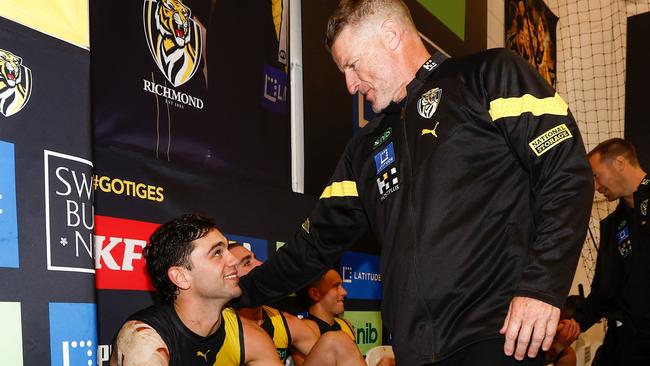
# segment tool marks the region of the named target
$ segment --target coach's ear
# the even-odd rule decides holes
[[[402,39],[403,30],[399,23],[391,19],[386,19],[381,25],[381,31],[382,41],[384,42],[384,46],[391,51],[395,51],[401,43]]]
[[[168,269],[167,273],[170,280],[181,290],[186,290],[190,288],[190,283],[191,275],[189,274],[187,269],[181,266],[173,266]]]

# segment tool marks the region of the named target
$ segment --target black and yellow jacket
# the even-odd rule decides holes
[[[523,59],[510,51],[500,49],[448,60],[438,54],[424,64],[408,87],[407,97],[398,105],[390,105],[381,116],[369,124],[347,146],[331,180],[308,219],[289,244],[282,247],[273,258],[241,279],[242,305],[253,306],[283,296],[317,279],[352,244],[371,228],[380,244],[383,287],[382,315],[392,335],[397,364],[416,366],[438,361],[476,341],[501,337],[499,333],[513,295],[528,296],[561,308],[569,290],[587,228],[593,196],[593,180],[578,127],[565,102]]]

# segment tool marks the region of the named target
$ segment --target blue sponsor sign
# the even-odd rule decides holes
[[[51,366],[88,366],[97,365],[97,337],[96,314],[96,304],[90,303],[49,303]]]
[[[275,68],[265,64],[264,67],[264,77],[263,94],[261,102],[264,108],[273,112],[282,114],[286,113],[287,85],[287,76],[284,70],[282,69]]]
[[[390,142],[386,147],[377,153],[374,157],[375,164],[376,166],[377,174],[382,171],[396,160],[393,146],[393,142]]]
[[[355,299],[382,299],[382,293],[380,267],[380,261],[379,256],[352,252],[345,252],[340,261],[341,271],[340,271],[343,282],[343,286],[348,293],[348,298]]]
[[[14,145],[8,142],[0,141],[0,267],[19,268],[19,262],[16,197],[15,168],[15,160]]]
[[[230,241],[234,241],[239,243],[243,245],[248,249],[254,253],[256,258],[261,261],[265,261],[268,257],[268,247],[267,240],[251,237],[228,234],[225,235]]]

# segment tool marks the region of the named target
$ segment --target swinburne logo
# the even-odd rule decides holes
[[[153,223],[96,215],[95,244],[96,288],[101,289],[115,289],[152,291],[153,287],[146,271],[146,264],[141,251],[147,244],[149,237],[159,225]]]
[[[51,151],[44,149],[45,205],[46,223],[47,263],[48,270],[94,273],[93,246],[94,213],[92,183],[92,163],[83,158]]]
[[[0,112],[3,116],[8,117],[18,112],[25,107],[29,100],[31,94],[32,84],[32,77],[31,70],[22,64],[22,58],[6,50],[0,49]]]
[[[186,6],[179,0],[144,0],[143,20],[146,42],[156,64],[162,73],[173,86],[177,87],[185,83],[193,77],[200,63],[202,51],[202,40],[200,27],[192,18],[190,8]]]
[[[94,176],[93,181],[93,185],[95,190],[99,189],[103,192],[108,193],[112,193],[118,195],[125,195],[151,201],[162,202],[164,201],[164,188],[118,178],[113,178],[106,176]]]

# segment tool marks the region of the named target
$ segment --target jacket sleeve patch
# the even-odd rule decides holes
[[[563,141],[572,138],[572,135],[565,123],[560,125],[552,128],[530,142],[529,146],[538,157],[546,152]]]
[[[545,114],[559,115],[564,116],[568,115],[568,106],[557,92],[553,97],[541,98],[534,97],[533,95],[527,94],[520,97],[502,98],[496,99],[490,102],[490,108],[489,112],[493,121],[506,117],[512,117],[519,116],[527,112],[537,116]]]

